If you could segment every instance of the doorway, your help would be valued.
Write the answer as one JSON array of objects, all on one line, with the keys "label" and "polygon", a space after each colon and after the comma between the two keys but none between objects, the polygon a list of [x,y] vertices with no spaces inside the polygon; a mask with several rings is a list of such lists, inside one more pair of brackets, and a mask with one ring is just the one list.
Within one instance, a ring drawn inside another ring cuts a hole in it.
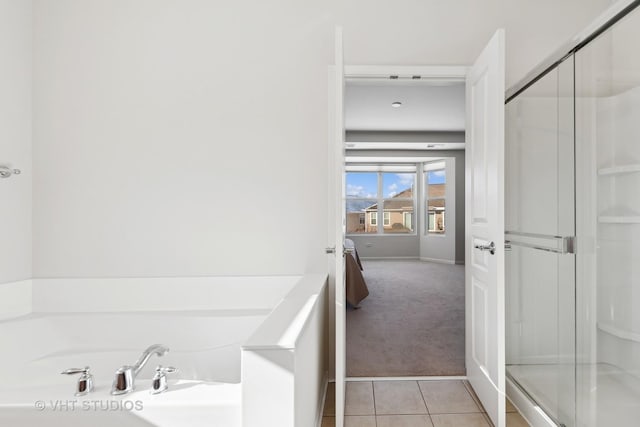
[{"label": "doorway", "polygon": [[347,77],[345,89],[345,109],[346,151],[345,155],[346,239],[355,249],[362,272],[347,270],[347,290],[357,286],[366,288],[359,299],[351,300],[346,312],[346,376],[350,379],[404,377],[465,376],[465,354],[464,241],[465,84],[460,78],[432,78],[412,73],[377,77]]},{"label": "doorway", "polygon": [[[434,78],[465,80],[466,119],[465,148],[465,231],[464,236],[465,270],[465,362],[468,380],[494,425],[501,427],[505,426],[504,333],[504,254],[502,246],[504,239],[504,107],[505,40],[504,30],[498,29],[471,67],[394,67],[344,66],[341,28],[336,28],[336,61],[330,72],[330,109],[333,133],[329,147],[329,188],[334,197],[330,198],[329,253],[337,254],[328,262],[335,282],[329,282],[334,291],[335,300],[334,311],[330,315],[335,321],[335,398],[335,426],[343,427],[345,414],[346,356],[346,316],[345,257],[350,251],[345,240],[346,219],[344,170],[345,166],[344,92],[346,78],[360,75],[371,78],[407,75],[422,75]],[[415,391],[417,383],[410,386]]]}]

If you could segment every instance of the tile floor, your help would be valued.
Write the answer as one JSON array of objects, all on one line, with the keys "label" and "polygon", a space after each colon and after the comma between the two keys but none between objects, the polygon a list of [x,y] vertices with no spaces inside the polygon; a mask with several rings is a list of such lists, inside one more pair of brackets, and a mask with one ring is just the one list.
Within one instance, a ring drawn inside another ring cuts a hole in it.
[{"label": "tile floor", "polygon": [[[491,427],[492,425],[468,382],[456,380],[426,381],[405,381],[346,382],[345,427]],[[335,427],[335,393],[334,384],[330,382],[325,405],[322,427]],[[527,423],[507,400],[507,427],[528,427]]]}]

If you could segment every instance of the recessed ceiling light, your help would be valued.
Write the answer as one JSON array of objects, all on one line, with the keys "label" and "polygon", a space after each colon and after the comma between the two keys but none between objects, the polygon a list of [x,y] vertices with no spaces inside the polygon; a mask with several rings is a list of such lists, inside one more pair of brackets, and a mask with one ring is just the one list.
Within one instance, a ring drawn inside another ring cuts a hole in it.
[{"label": "recessed ceiling light", "polygon": [[398,108],[402,106],[402,103],[398,101],[391,103],[391,107]]}]

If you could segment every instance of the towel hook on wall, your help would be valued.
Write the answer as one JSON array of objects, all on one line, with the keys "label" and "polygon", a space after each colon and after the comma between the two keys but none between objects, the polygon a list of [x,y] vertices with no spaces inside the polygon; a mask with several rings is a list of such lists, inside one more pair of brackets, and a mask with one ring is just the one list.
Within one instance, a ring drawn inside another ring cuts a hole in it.
[{"label": "towel hook on wall", "polygon": [[0,178],[8,178],[12,175],[18,175],[22,172],[18,169],[12,169],[6,166],[0,166]]}]

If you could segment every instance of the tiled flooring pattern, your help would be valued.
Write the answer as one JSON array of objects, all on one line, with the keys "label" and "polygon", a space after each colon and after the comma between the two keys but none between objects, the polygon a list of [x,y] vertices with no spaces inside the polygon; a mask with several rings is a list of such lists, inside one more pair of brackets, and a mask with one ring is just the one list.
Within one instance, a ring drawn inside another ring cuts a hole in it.
[{"label": "tiled flooring pattern", "polygon": [[[406,381],[346,382],[345,427],[491,427],[492,425],[468,382],[464,381]],[[335,427],[335,391],[333,382],[329,388],[325,405],[322,427]],[[511,404],[507,401],[507,427],[528,427],[527,423],[516,411]]]}]

